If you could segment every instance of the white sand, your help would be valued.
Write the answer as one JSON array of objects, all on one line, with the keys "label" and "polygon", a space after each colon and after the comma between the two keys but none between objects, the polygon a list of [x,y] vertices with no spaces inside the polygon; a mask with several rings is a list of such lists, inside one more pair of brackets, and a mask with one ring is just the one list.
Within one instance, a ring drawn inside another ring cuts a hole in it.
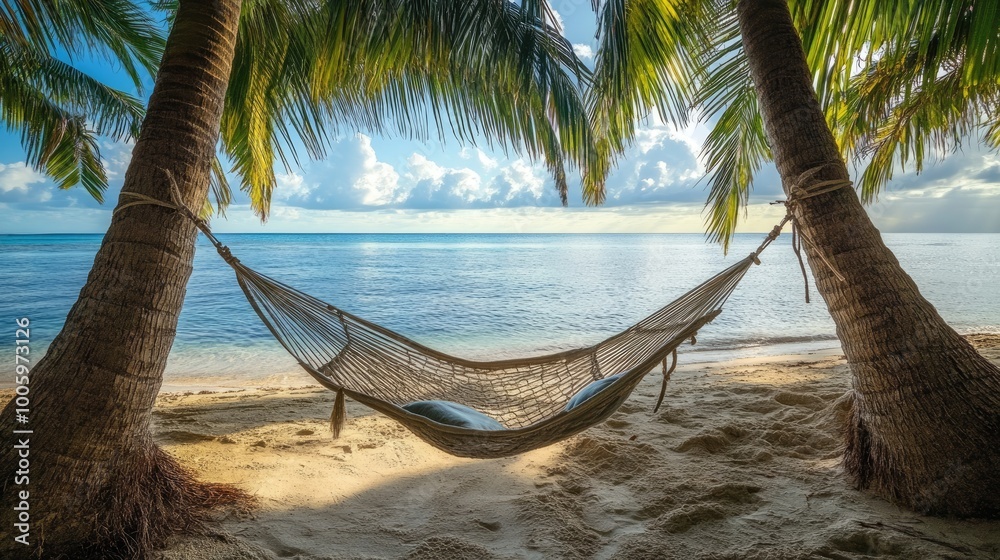
[{"label": "white sand", "polygon": [[[609,421],[561,444],[509,459],[475,460],[453,458],[421,442],[393,421],[350,402],[345,435],[331,441],[327,425],[334,394],[314,387],[252,390],[227,393],[162,395],[154,412],[159,443],[207,480],[233,483],[259,497],[260,507],[251,515],[229,515],[216,538],[177,538],[163,559],[380,558],[438,559],[603,558],[627,559],[708,558],[1000,558],[1000,522],[946,520],[919,516],[853,490],[842,474],[833,419],[850,378],[840,357],[803,356],[681,366],[674,375],[663,407],[655,416],[651,411],[659,385],[658,375],[649,375],[633,396]],[[977,339],[991,359],[1000,360],[1000,336]]]}]

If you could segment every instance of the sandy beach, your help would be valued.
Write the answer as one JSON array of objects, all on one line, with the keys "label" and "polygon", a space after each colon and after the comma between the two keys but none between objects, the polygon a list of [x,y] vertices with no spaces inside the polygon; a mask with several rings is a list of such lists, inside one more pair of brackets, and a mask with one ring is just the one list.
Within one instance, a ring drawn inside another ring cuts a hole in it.
[{"label": "sandy beach", "polygon": [[[672,378],[662,409],[652,414],[660,380],[654,371],[612,419],[560,444],[512,458],[480,461],[451,457],[427,445],[389,419],[349,401],[346,431],[334,441],[327,430],[334,395],[302,378],[275,378],[282,386],[215,390],[199,389],[161,392],[154,413],[154,432],[160,445],[207,481],[231,483],[255,496],[259,504],[251,511],[224,511],[208,536],[174,538],[161,560],[366,559],[721,559],[1000,558],[1000,521],[958,520],[920,516],[854,490],[840,468],[836,417],[851,379],[839,351],[755,357],[708,363],[681,364]],[[1000,362],[1000,335],[971,335],[970,340],[990,359]]]},{"label": "sandy beach", "polygon": [[[652,413],[660,379],[652,374],[612,419],[558,445],[508,459],[472,460],[451,457],[423,443],[393,421],[350,402],[345,433],[335,442],[328,433],[328,418],[334,395],[317,387],[257,388],[238,391],[163,393],[153,414],[160,444],[206,480],[232,483],[258,497],[259,507],[251,512],[229,512],[221,522],[218,536],[176,539],[162,559],[358,559],[381,558],[433,559],[606,558],[620,559],[703,558],[759,559],[772,558],[1000,558],[1000,522],[923,517],[853,490],[840,469],[835,417],[850,381],[845,362],[836,352],[681,365],[673,377],[662,410]],[[989,358],[1000,361],[1000,335],[970,336]]]}]

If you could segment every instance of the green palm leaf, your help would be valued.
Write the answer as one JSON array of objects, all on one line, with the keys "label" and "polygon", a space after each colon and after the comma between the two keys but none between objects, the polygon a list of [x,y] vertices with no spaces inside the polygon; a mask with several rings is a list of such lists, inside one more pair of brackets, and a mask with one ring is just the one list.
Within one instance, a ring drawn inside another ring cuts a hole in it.
[{"label": "green palm leaf", "polygon": [[709,191],[706,207],[706,227],[710,239],[723,245],[726,252],[753,187],[754,177],[762,165],[772,158],[749,69],[740,39],[738,25],[734,12],[728,3],[720,2],[712,6],[712,20],[715,24],[715,47],[702,56],[702,64],[711,69],[698,90],[693,106],[701,120],[713,124],[703,146],[701,155],[706,167]]},{"label": "green palm leaf", "polygon": [[120,64],[137,88],[141,88],[144,76],[154,74],[163,51],[164,41],[155,22],[150,18],[149,14],[134,3],[126,0],[53,1],[49,0],[8,0],[0,3],[0,35],[5,41],[46,54],[59,47],[72,52],[87,49],[93,53],[102,55],[111,62]]},{"label": "green palm leaf", "polygon": [[700,2],[683,0],[608,0],[601,3],[595,1],[594,6],[598,13],[598,38],[600,46],[596,57],[594,75],[587,99],[590,122],[595,135],[596,157],[583,178],[584,199],[589,204],[601,204],[605,198],[604,181],[615,160],[631,142],[638,122],[652,111],[658,111],[661,120],[683,126],[687,123],[690,108],[694,101],[698,85],[704,76],[703,58],[710,45],[704,7]]},{"label": "green palm leaf", "polygon": [[21,142],[25,150],[28,163],[53,178],[59,188],[68,188],[79,184],[98,201],[103,201],[103,193],[107,186],[107,177],[101,161],[97,138],[93,131],[87,128],[85,120],[54,103],[31,84],[11,78],[10,74],[0,73],[0,87],[3,93],[0,97],[0,116],[10,129],[20,130]]},{"label": "green palm leaf", "polygon": [[496,146],[544,160],[565,203],[567,190],[566,169],[591,166],[595,152],[579,87],[589,79],[589,72],[572,51],[572,45],[551,26],[551,9],[543,2],[514,3],[491,1],[370,0],[324,3],[318,10],[313,3],[259,0],[245,4],[222,128],[223,147],[260,217],[266,218],[275,181],[274,165],[298,163],[298,153],[303,147],[311,158],[323,158],[334,141],[348,131],[363,130],[382,135],[396,134],[419,140],[454,137],[461,143]]},{"label": "green palm leaf", "polygon": [[1000,76],[988,74],[992,67],[983,64],[980,56],[967,56],[971,44],[979,44],[968,35],[974,33],[983,10],[977,5],[975,10],[960,12],[951,19],[941,18],[950,24],[930,34],[924,46],[921,35],[910,41],[898,41],[883,48],[881,54],[853,79],[828,110],[840,143],[846,153],[865,163],[865,169],[858,183],[864,200],[871,203],[886,186],[896,170],[911,167],[917,173],[922,171],[928,157],[940,157],[957,149],[981,127],[986,127],[985,140],[995,148],[999,145],[990,134],[997,122],[996,106],[1000,98]]},{"label": "green palm leaf", "polygon": [[[949,153],[979,129],[992,147],[1000,147],[1000,115],[996,110],[1000,96],[1000,38],[995,25],[1000,19],[1000,4],[994,0],[916,3],[900,0],[790,0],[793,19],[799,28],[820,99],[845,154],[867,165],[859,183],[865,201],[873,200],[899,167],[911,166],[919,173],[929,155]],[[603,202],[604,178],[634,136],[637,123],[653,109],[664,119],[682,126],[690,118],[712,127],[701,154],[709,175],[706,224],[710,237],[727,247],[749,198],[754,176],[771,155],[744,60],[735,20],[735,4],[730,0],[609,0],[596,3],[600,43],[588,104],[598,155],[591,168],[595,174],[583,178],[588,202]]]},{"label": "green palm leaf", "polygon": [[149,16],[130,2],[111,0],[84,2],[53,2],[37,0],[14,0],[0,4],[0,116],[8,129],[19,133],[29,164],[53,178],[61,189],[80,184],[97,200],[102,201],[108,180],[100,158],[98,136],[109,136],[118,141],[137,136],[143,112],[142,104],[134,97],[105,85],[52,55],[54,49],[65,49],[71,52],[85,48],[119,64],[139,89],[143,77],[154,70],[162,53],[163,41]]}]

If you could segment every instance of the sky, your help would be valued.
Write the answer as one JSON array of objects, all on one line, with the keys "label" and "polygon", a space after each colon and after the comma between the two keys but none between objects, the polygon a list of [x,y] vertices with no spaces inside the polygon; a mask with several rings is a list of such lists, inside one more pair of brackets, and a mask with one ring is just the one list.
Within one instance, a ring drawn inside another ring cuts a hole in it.
[{"label": "sky", "polygon": [[[705,170],[698,153],[708,129],[698,125],[681,130],[649,118],[607,182],[607,203],[592,209],[582,203],[578,176],[570,175],[570,206],[564,209],[543,164],[510,153],[460,144],[453,139],[424,142],[359,133],[340,138],[326,160],[305,162],[302,168],[280,171],[269,220],[265,225],[250,211],[245,195],[238,193],[225,218],[214,218],[212,226],[217,232],[327,232],[404,233],[448,232],[573,233],[691,233],[704,231]],[[887,191],[868,211],[879,228],[887,232],[1000,232],[1000,156],[977,147],[976,139],[969,139],[964,150],[947,156],[918,175],[898,170]],[[58,190],[50,179],[26,166],[17,135],[0,132],[0,208],[5,218],[0,225],[0,234],[55,233],[103,233],[110,222],[111,205],[118,197],[132,145],[105,140],[100,148],[111,183],[103,205],[97,203],[81,188]],[[782,216],[783,208],[768,203],[782,197],[778,174],[771,163],[759,173],[740,232],[768,231]],[[553,4],[565,35],[584,62],[593,61],[595,17],[585,0],[556,0]],[[131,84],[118,69],[102,61],[76,60],[78,67],[116,87],[129,90]]]}]

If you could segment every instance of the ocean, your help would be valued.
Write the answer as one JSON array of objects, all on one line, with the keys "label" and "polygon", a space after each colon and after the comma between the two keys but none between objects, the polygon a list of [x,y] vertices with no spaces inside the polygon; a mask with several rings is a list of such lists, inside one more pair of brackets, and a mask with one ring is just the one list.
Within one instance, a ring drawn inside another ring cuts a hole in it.
[{"label": "ocean", "polygon": [[[225,234],[218,236],[249,267],[441,351],[474,359],[504,358],[553,352],[596,343],[645,316],[755,249],[762,234],[737,235],[728,257],[699,234],[468,234]],[[194,270],[165,378],[167,385],[308,382],[307,377],[260,323],[238,286],[232,272],[206,240],[200,237]],[[682,347],[682,360],[709,361],[723,352],[738,356],[799,352],[838,347],[833,324],[810,278],[812,303],[805,303],[802,277],[786,235],[764,252],[761,266],[752,268],[727,304],[723,314],[700,332],[697,347]],[[886,234],[885,240],[942,316],[961,332],[1000,332],[1000,298],[996,298],[1000,266],[1000,234]],[[6,318],[12,342],[16,317],[30,317],[34,361],[57,333],[84,282],[102,237],[98,235],[0,236],[0,285],[4,286],[0,316]],[[12,380],[13,359],[2,361],[3,386]]]}]

